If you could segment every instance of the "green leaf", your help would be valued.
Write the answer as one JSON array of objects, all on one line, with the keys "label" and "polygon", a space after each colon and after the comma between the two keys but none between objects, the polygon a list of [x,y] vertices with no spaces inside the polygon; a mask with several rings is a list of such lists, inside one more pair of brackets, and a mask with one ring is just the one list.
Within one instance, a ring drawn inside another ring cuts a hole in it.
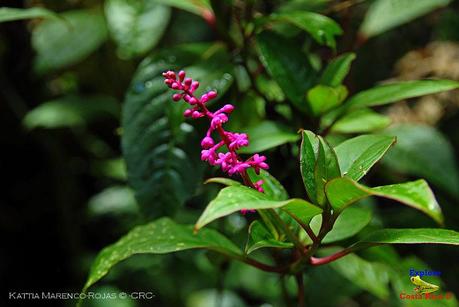
[{"label": "green leaf", "polygon": [[129,59],[144,54],[156,45],[161,38],[168,24],[170,16],[170,8],[162,5],[158,5],[156,0],[127,0],[109,0],[105,2],[105,13],[109,30],[118,47],[118,55],[123,59]]},{"label": "green leaf", "polygon": [[335,36],[341,35],[343,32],[340,26],[332,19],[326,16],[312,12],[302,11],[297,11],[286,13],[274,14],[268,19],[275,21],[286,21],[309,33],[319,44],[326,45],[334,49],[336,48]]},{"label": "green leaf", "polygon": [[44,18],[59,19],[59,16],[55,13],[51,11],[44,8],[38,7],[34,7],[25,9],[2,7],[0,10],[0,22],[6,22],[18,20],[29,19],[40,18]]},{"label": "green leaf", "polygon": [[334,87],[341,85],[344,79],[349,72],[352,61],[355,59],[356,55],[353,53],[345,53],[334,59],[330,62],[322,74],[320,81],[321,84],[329,86]]},{"label": "green leaf", "polygon": [[204,182],[205,184],[212,183],[218,183],[227,186],[238,186],[243,185],[238,181],[223,177],[214,177],[209,179]]},{"label": "green leaf", "polygon": [[[271,101],[280,102],[281,102],[285,100],[285,95],[284,93],[278,84],[273,80],[266,78],[268,77],[263,74],[261,74],[257,76],[255,81],[255,85],[258,90],[258,91],[262,92],[267,99]],[[280,104],[278,105],[282,105],[284,104]]]},{"label": "green leaf", "polygon": [[302,140],[300,150],[300,168],[303,181],[305,188],[310,200],[314,203],[318,202],[317,201],[317,191],[314,173],[314,170],[318,154],[319,140],[316,135],[312,132],[307,130],[302,130]]},{"label": "green leaf", "polygon": [[423,212],[440,224],[443,224],[443,216],[440,208],[434,196],[427,183],[423,180],[419,180],[405,183],[382,186],[371,188],[361,185],[351,179],[343,178],[338,178],[327,183],[326,192],[328,199],[332,207],[337,211],[341,211],[356,201],[371,196],[377,196],[392,199],[419,210]]},{"label": "green leaf", "polygon": [[371,233],[355,244],[350,248],[356,249],[365,248],[376,245],[383,244],[436,244],[459,245],[459,232],[451,230],[434,228],[419,228],[415,229],[385,229],[377,230]]},{"label": "green leaf", "polygon": [[68,22],[64,23],[59,20],[46,20],[39,24],[32,32],[32,44],[37,54],[35,61],[35,70],[39,73],[45,73],[50,71],[64,68],[77,63],[84,59],[93,52],[100,47],[107,38],[107,30],[103,16],[97,11],[78,10],[76,11],[68,11],[59,15]]},{"label": "green leaf", "polygon": [[93,162],[91,166],[91,172],[97,176],[102,176],[124,182],[128,181],[127,180],[127,176],[126,165],[124,159],[120,158],[116,158],[112,159],[109,159],[98,161]]},{"label": "green leaf", "polygon": [[401,100],[451,90],[459,87],[459,83],[454,81],[446,80],[422,80],[420,81],[407,81],[377,86],[365,91],[360,92],[348,99],[344,106],[352,108],[359,108],[367,106],[374,106],[383,105],[400,101]]},{"label": "green leaf", "polygon": [[[162,71],[185,66],[192,62],[199,63],[186,69],[190,76],[199,80],[204,89],[211,86],[217,89],[220,94],[224,93],[231,83],[228,79],[226,70],[228,66],[218,57],[218,61],[214,58],[220,51],[210,44],[195,44],[176,47],[172,50],[165,50],[144,60],[135,75],[125,99],[122,121],[123,132],[122,139],[122,148],[127,167],[129,183],[136,193],[136,197],[142,209],[150,216],[155,216],[174,213],[194,192],[200,180],[202,169],[205,165],[200,160],[198,151],[194,150],[194,144],[199,142],[192,126],[184,123],[183,110],[187,106],[183,103],[173,103],[171,97],[172,93],[163,83]],[[218,53],[213,56],[209,55],[211,51]],[[212,56],[204,61],[203,56]]]},{"label": "green leaf", "polygon": [[138,214],[139,210],[132,190],[125,186],[113,186],[103,190],[89,199],[88,204],[88,211],[91,217],[105,215],[114,214],[118,215],[123,214],[129,214],[131,215]]},{"label": "green leaf", "polygon": [[339,106],[346,97],[348,93],[346,87],[342,86],[332,87],[322,85],[318,85],[310,89],[307,93],[307,97],[309,105],[313,115],[318,116],[330,110]]},{"label": "green leaf", "polygon": [[258,125],[247,129],[245,131],[250,137],[249,142],[249,146],[241,148],[239,152],[244,153],[256,153],[260,152],[291,142],[296,142],[299,137],[296,133],[291,131],[287,128],[275,122],[269,121],[264,121]]},{"label": "green leaf", "polygon": [[[387,299],[389,295],[389,279],[388,268],[384,264],[367,261],[354,254],[350,254],[344,257],[330,263],[330,266],[341,275],[348,279],[351,282],[363,289],[368,291],[374,295],[381,299]],[[336,252],[336,248],[326,249],[327,253],[331,253]]]},{"label": "green leaf", "polygon": [[260,174],[258,176],[255,172],[251,167],[247,172],[253,183],[259,180],[263,180],[263,186],[264,194],[269,198],[273,200],[279,200],[277,201],[287,200],[289,197],[287,192],[280,182],[268,172],[264,170],[260,170]]},{"label": "green leaf", "polygon": [[158,3],[175,7],[179,9],[181,9],[197,15],[204,16],[207,14],[212,14],[211,9],[211,7],[208,0],[155,0],[156,3]]},{"label": "green leaf", "polygon": [[303,201],[292,201],[283,207],[281,209],[289,214],[295,220],[304,224],[308,224],[314,216],[322,213],[322,209],[306,201],[302,200]]},{"label": "green leaf", "polygon": [[455,154],[451,144],[440,131],[428,126],[409,124],[393,126],[383,133],[397,136],[397,144],[381,162],[398,172],[419,176],[425,178],[431,183],[435,185],[459,199],[459,174],[455,158]]},{"label": "green leaf", "polygon": [[80,97],[78,96],[65,96],[51,101],[45,102],[35,108],[27,113],[23,120],[24,126],[29,129],[42,128],[52,129],[70,127],[79,127],[84,126],[100,118],[113,117],[117,119],[119,117],[120,109],[118,102],[114,98],[106,96]]},{"label": "green leaf", "polygon": [[334,225],[332,230],[326,235],[322,241],[325,244],[334,242],[349,238],[355,235],[361,231],[364,227],[368,225],[371,220],[372,216],[372,210],[364,204],[360,206],[354,206],[350,207],[342,212],[338,217]]},{"label": "green leaf", "polygon": [[315,73],[305,54],[303,54],[298,46],[291,41],[275,33],[266,31],[257,35],[257,42],[260,59],[272,77],[278,84],[286,95],[299,110],[306,111],[307,107],[304,97],[307,90],[313,86],[315,77]]},{"label": "green leaf", "polygon": [[408,22],[414,19],[441,7],[448,5],[451,0],[418,0],[414,2],[411,0],[399,0],[395,1],[377,0],[370,5],[360,29],[361,34],[368,38],[369,37],[373,37],[393,28]]},{"label": "green leaf", "polygon": [[384,115],[381,115],[367,108],[363,108],[356,110],[352,111],[344,116],[333,124],[330,131],[334,133],[367,133],[386,128],[391,122],[390,118]]},{"label": "green leaf", "polygon": [[289,248],[293,247],[293,244],[288,242],[283,242],[275,239],[271,232],[270,232],[262,222],[255,220],[249,227],[249,238],[246,245],[245,249],[245,253],[249,254],[258,249],[263,248],[271,247],[276,248]]},{"label": "green leaf", "polygon": [[341,170],[341,174],[358,182],[366,174],[376,162],[380,160],[389,149],[396,141],[395,137],[380,135],[363,135],[347,140],[335,147],[335,151],[338,158],[339,165]]},{"label": "green leaf", "polygon": [[248,187],[244,186],[230,186],[221,190],[215,199],[210,202],[200,217],[195,226],[196,231],[209,223],[217,219],[239,211],[243,209],[254,210],[276,208],[281,208],[290,214],[306,220],[321,212],[321,209],[301,199],[291,199],[283,201],[276,201],[271,199],[266,195]]},{"label": "green leaf", "polygon": [[98,281],[109,272],[110,269],[118,263],[136,254],[162,254],[190,249],[202,248],[218,252],[228,256],[241,255],[239,248],[226,238],[215,230],[205,229],[194,235],[192,226],[177,224],[168,218],[162,218],[151,223],[141,226],[136,227],[114,244],[103,249],[98,255],[94,261],[90,270],[89,276],[83,289],[83,293],[92,285]]},{"label": "green leaf", "polygon": [[326,200],[325,195],[325,186],[327,182],[334,178],[341,176],[338,162],[336,154],[334,150],[330,146],[322,137],[318,136],[319,140],[319,146],[318,157],[315,166],[314,173],[316,188],[316,196],[317,202],[320,206],[324,205]]}]

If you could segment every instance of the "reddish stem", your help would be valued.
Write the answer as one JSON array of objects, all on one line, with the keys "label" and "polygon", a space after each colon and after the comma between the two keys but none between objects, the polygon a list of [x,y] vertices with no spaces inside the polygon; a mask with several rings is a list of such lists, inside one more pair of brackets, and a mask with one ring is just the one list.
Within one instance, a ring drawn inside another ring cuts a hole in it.
[{"label": "reddish stem", "polygon": [[353,251],[352,249],[344,249],[332,255],[321,258],[311,257],[310,258],[310,264],[314,266],[317,266],[327,264],[336,260],[340,258],[345,256]]}]

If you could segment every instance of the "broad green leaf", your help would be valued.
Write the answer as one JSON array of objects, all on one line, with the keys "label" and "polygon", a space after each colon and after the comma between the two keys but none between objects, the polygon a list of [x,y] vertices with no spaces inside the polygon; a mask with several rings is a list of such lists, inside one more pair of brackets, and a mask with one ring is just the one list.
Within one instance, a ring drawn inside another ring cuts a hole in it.
[{"label": "broad green leaf", "polygon": [[363,205],[359,206],[354,206],[350,207],[342,212],[338,217],[334,225],[332,230],[326,235],[322,241],[324,244],[338,241],[349,238],[355,235],[361,231],[371,220],[372,216],[372,212],[370,208]]},{"label": "broad green leaf", "polygon": [[322,209],[306,201],[292,201],[283,207],[281,209],[289,214],[292,218],[301,223],[308,224],[313,217],[317,215],[322,213]]},{"label": "broad green leaf", "polygon": [[351,246],[352,249],[358,249],[383,244],[436,244],[459,245],[459,232],[451,230],[435,228],[417,228],[413,229],[385,229],[377,230],[371,233],[358,242]]},{"label": "broad green leaf", "polygon": [[0,22],[5,22],[18,20],[29,19],[40,18],[44,18],[59,19],[59,16],[55,13],[51,11],[44,8],[38,7],[34,7],[25,9],[2,7],[0,10]]},{"label": "broad green leaf", "polygon": [[[178,46],[171,50],[166,50],[145,59],[140,66],[135,75],[125,99],[122,121],[123,132],[122,139],[122,148],[127,167],[129,183],[136,193],[136,197],[141,207],[148,215],[153,216],[171,214],[193,194],[200,181],[202,169],[205,165],[199,160],[199,152],[195,150],[194,144],[200,141],[195,134],[192,126],[184,123],[183,110],[187,106],[183,103],[173,103],[171,97],[172,93],[163,83],[162,71],[185,66],[192,62],[199,63],[186,69],[190,76],[199,80],[204,88],[211,86],[223,94],[231,83],[226,78],[226,71],[228,67],[219,59],[218,65],[209,53],[210,51],[221,52],[212,45],[204,44]],[[204,55],[210,55],[209,59],[203,59]]]},{"label": "broad green leaf", "polygon": [[167,26],[170,15],[170,7],[159,5],[156,0],[106,0],[104,8],[109,30],[118,47],[118,55],[123,59],[128,59],[145,53],[155,46],[161,38]]},{"label": "broad green leaf", "polygon": [[304,97],[307,90],[313,86],[315,77],[314,71],[306,56],[301,51],[293,42],[273,32],[269,32],[265,31],[257,35],[257,43],[261,61],[272,77],[278,84],[286,95],[299,110],[307,111],[307,106]]},{"label": "broad green leaf", "polygon": [[410,0],[376,0],[370,5],[360,29],[361,34],[368,38],[378,35],[397,26],[401,25],[441,7],[448,5],[451,0],[418,0],[414,1]]},{"label": "broad green leaf", "polygon": [[343,32],[340,26],[332,19],[326,16],[312,12],[302,11],[296,11],[294,12],[275,14],[270,17],[270,20],[277,21],[286,21],[307,32],[320,44],[329,46],[334,49],[336,46],[335,36],[341,35]]},{"label": "broad green leaf", "polygon": [[317,85],[308,91],[307,96],[308,103],[310,107],[311,111],[313,115],[318,116],[330,110],[339,106],[346,97],[348,93],[346,88],[343,86],[332,87],[321,85]]},{"label": "broad green leaf", "polygon": [[245,249],[245,253],[249,254],[258,249],[263,248],[271,247],[276,248],[289,248],[293,247],[293,244],[288,242],[283,242],[275,239],[270,231],[266,227],[261,221],[255,220],[249,227],[249,238],[246,245]]},{"label": "broad green leaf", "polygon": [[367,174],[367,173],[376,162],[380,160],[389,149],[396,141],[395,137],[380,135],[362,135],[345,141],[336,147],[335,150],[338,160],[341,172],[345,176],[354,180],[358,181]]},{"label": "broad green leaf", "polygon": [[459,199],[459,174],[454,151],[450,143],[441,132],[431,127],[420,125],[406,124],[392,127],[384,131],[385,134],[393,135],[397,137],[397,144],[381,162],[395,171],[423,177],[433,184]]},{"label": "broad green leaf", "polygon": [[267,195],[270,199],[275,200],[281,201],[283,200],[287,200],[289,197],[287,192],[280,182],[268,172],[264,170],[260,170],[260,174],[258,176],[252,168],[248,169],[248,174],[253,183],[259,180],[263,180],[263,184],[262,186],[265,195]]},{"label": "broad green leaf", "polygon": [[332,126],[330,131],[336,133],[363,133],[372,132],[378,130],[383,129],[390,125],[391,121],[389,117],[380,114],[370,109],[366,108],[354,110],[344,116],[340,119]]},{"label": "broad green leaf", "polygon": [[352,62],[356,57],[354,53],[345,53],[334,59],[330,62],[322,74],[320,81],[321,84],[329,86],[334,87],[341,85],[343,81],[349,72],[350,68]]},{"label": "broad green leaf", "polygon": [[281,125],[271,121],[265,121],[260,124],[253,127],[249,128],[244,131],[249,135],[249,146],[241,148],[238,152],[245,153],[256,153],[260,152],[291,142],[296,142],[299,137],[297,133],[291,131],[287,128]]},{"label": "broad green leaf", "polygon": [[204,182],[205,184],[212,183],[218,183],[227,186],[238,186],[243,185],[238,181],[223,177],[214,177],[209,179]]},{"label": "broad green leaf", "polygon": [[111,214],[115,215],[126,214],[138,214],[139,209],[135,200],[134,194],[132,190],[125,186],[112,186],[91,197],[88,203],[88,211],[91,216],[98,216]]},{"label": "broad green leaf", "polygon": [[419,210],[423,212],[440,224],[443,224],[443,216],[440,208],[434,196],[427,183],[423,180],[419,180],[405,183],[382,186],[371,188],[361,185],[351,179],[343,178],[338,178],[327,183],[326,190],[328,199],[332,207],[336,210],[341,211],[356,201],[371,196],[377,196],[392,199]]},{"label": "broad green leaf", "polygon": [[259,91],[263,93],[266,98],[271,101],[280,102],[284,101],[285,99],[285,95],[284,93],[278,84],[273,80],[267,78],[264,74],[261,74],[257,76],[255,81],[255,85]]},{"label": "broad green leaf", "polygon": [[32,44],[37,54],[35,60],[35,70],[39,73],[45,73],[54,70],[64,68],[77,63],[84,59],[98,48],[107,38],[107,30],[103,16],[97,11],[78,10],[65,12],[59,15],[68,22],[64,23],[59,20],[46,20],[39,24],[32,32]]},{"label": "broad green leaf", "polygon": [[192,226],[177,224],[168,218],[162,218],[148,224],[136,227],[118,241],[102,250],[98,255],[92,264],[88,278],[82,291],[85,292],[92,285],[98,281],[108,273],[111,268],[121,261],[137,254],[162,254],[197,248],[215,251],[230,256],[242,254],[238,247],[221,234],[214,230],[209,229],[205,229],[194,235]]},{"label": "broad green leaf", "polygon": [[52,129],[70,127],[84,126],[100,118],[113,117],[117,119],[119,117],[120,109],[118,102],[114,98],[105,96],[80,97],[78,96],[65,96],[54,100],[43,103],[27,113],[23,120],[24,126],[29,129],[42,128]]},{"label": "broad green leaf", "polygon": [[[389,295],[389,275],[388,270],[390,269],[381,263],[367,261],[354,254],[350,254],[329,264],[333,269],[353,283],[363,289],[368,291],[374,295],[381,299],[387,299]],[[337,248],[329,248],[324,250],[329,254],[337,251]]]},{"label": "broad green leaf", "polygon": [[174,7],[202,16],[206,16],[206,14],[212,14],[211,9],[211,7],[208,0],[155,0],[156,3],[158,3]]},{"label": "broad green leaf", "polygon": [[243,209],[255,209],[253,210],[276,208],[281,208],[288,213],[302,219],[306,220],[321,212],[321,209],[301,199],[291,199],[283,201],[276,201],[271,199],[266,195],[245,186],[232,186],[222,189],[215,199],[210,202],[200,217],[195,226],[196,231],[209,223],[217,219],[239,211]]},{"label": "broad green leaf", "polygon": [[302,130],[302,140],[300,150],[300,168],[303,181],[305,188],[310,200],[314,203],[318,202],[317,201],[317,191],[314,173],[314,169],[316,164],[316,160],[318,155],[319,140],[315,134],[307,130]]},{"label": "broad green leaf", "polygon": [[93,173],[97,176],[102,176],[120,181],[125,182],[127,181],[127,176],[126,165],[124,159],[120,158],[116,158],[112,159],[108,159],[100,161],[96,161],[91,165],[91,169]]},{"label": "broad green leaf", "polygon": [[417,97],[455,89],[459,87],[459,82],[447,80],[421,80],[419,81],[407,81],[389,84],[381,85],[372,88],[358,93],[348,99],[344,106],[348,108],[359,108],[367,106],[377,106],[397,102],[404,99]]},{"label": "broad green leaf", "polygon": [[341,176],[338,162],[336,154],[333,148],[323,139],[319,135],[319,144],[318,157],[315,165],[314,174],[315,181],[316,187],[316,196],[317,202],[320,206],[324,205],[326,200],[325,193],[325,187],[326,183],[332,179]]}]

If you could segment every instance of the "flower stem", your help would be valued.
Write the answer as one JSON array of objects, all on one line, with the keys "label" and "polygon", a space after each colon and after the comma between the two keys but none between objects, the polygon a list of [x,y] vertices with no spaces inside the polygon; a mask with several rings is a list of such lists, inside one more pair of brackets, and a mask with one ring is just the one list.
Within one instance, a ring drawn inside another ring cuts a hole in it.
[{"label": "flower stem", "polygon": [[[230,141],[227,136],[225,131],[221,125],[219,125],[216,129],[221,138],[224,142],[228,150],[234,154],[237,160],[241,160],[240,158],[235,151],[232,151],[229,146],[231,142]],[[243,180],[245,185],[251,187],[251,188],[256,189],[255,185],[253,183],[248,175],[246,170],[240,173]],[[206,116],[208,118],[211,120],[213,114],[209,111],[204,103],[200,102],[198,104],[201,109]],[[189,91],[185,92],[192,97],[196,98],[199,101],[194,95],[194,94]]]}]

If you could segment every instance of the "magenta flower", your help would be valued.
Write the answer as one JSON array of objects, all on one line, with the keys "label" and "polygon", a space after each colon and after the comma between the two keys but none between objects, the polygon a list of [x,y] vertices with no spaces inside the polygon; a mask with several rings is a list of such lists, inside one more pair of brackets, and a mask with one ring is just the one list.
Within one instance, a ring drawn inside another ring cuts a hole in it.
[{"label": "magenta flower", "polygon": [[[217,91],[210,91],[197,98],[194,94],[200,83],[190,78],[186,78],[186,73],[183,71],[176,73],[172,71],[168,71],[163,73],[165,79],[164,83],[170,88],[177,91],[171,98],[175,101],[183,100],[192,106],[184,112],[184,116],[196,119],[203,117],[207,117],[210,122],[209,128],[206,135],[201,142],[201,160],[206,161],[211,165],[219,165],[223,171],[230,175],[239,174],[243,179],[245,184],[263,193],[262,180],[253,183],[250,179],[247,173],[247,168],[253,168],[258,175],[260,170],[270,168],[266,162],[266,157],[258,154],[254,155],[245,161],[239,157],[236,151],[241,148],[249,145],[249,140],[247,134],[225,131],[222,125],[229,121],[229,115],[234,109],[233,105],[227,104],[213,113],[208,110],[205,104],[209,101],[217,97]],[[221,141],[216,143],[212,135],[214,132],[219,135]],[[228,152],[216,152],[225,145]]]}]

